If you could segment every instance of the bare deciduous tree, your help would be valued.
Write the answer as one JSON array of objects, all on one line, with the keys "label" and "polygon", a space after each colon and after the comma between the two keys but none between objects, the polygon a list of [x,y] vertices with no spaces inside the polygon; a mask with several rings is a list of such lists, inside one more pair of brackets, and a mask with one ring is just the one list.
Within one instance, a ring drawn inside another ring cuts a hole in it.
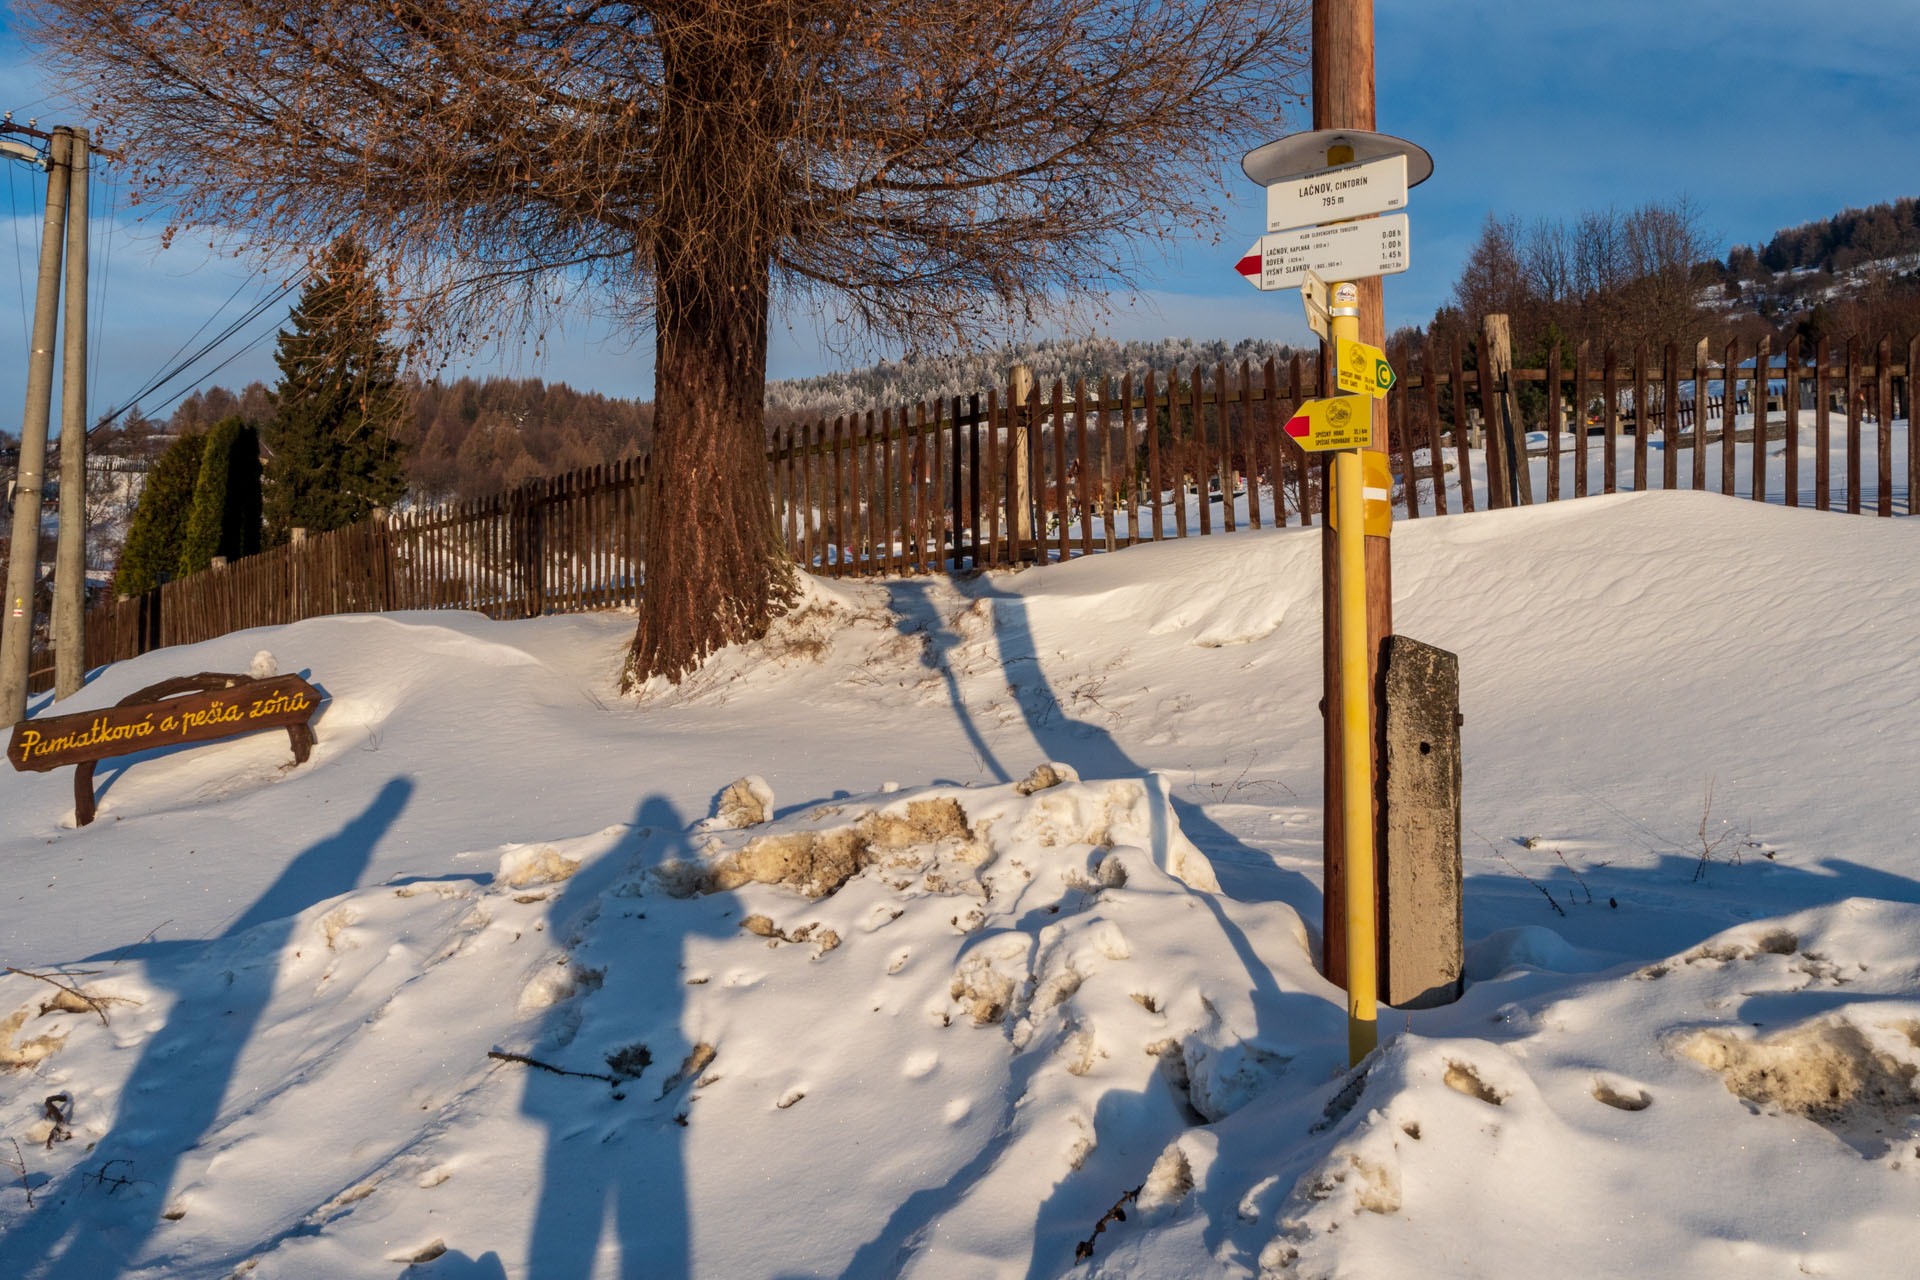
[{"label": "bare deciduous tree", "polygon": [[679,678],[720,645],[759,634],[794,588],[769,507],[760,421],[771,305],[829,303],[850,326],[889,339],[953,335],[984,303],[1018,312],[1134,280],[1138,265],[1126,246],[1217,216],[1207,199],[1218,164],[1298,103],[1306,0],[654,0],[650,3],[445,0],[26,0],[36,37],[73,84],[97,95],[105,133],[135,161],[146,190],[177,202],[177,219],[244,226],[265,249],[312,246],[351,233],[383,257],[402,317],[417,336],[468,342],[537,323],[555,304],[585,299],[655,332],[658,421],[650,470],[647,583],[628,678]]}]

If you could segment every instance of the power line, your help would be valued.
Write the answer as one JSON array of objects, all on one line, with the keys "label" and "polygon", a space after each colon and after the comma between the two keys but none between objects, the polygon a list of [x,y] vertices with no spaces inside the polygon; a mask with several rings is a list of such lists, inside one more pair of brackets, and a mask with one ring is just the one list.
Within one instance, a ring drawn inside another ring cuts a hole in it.
[{"label": "power line", "polygon": [[[14,241],[16,264],[16,277],[22,321],[21,331],[23,343],[31,345],[31,328],[30,315],[24,293],[24,267],[20,231],[21,216],[19,210],[14,165],[7,166],[9,181],[10,222]],[[29,197],[33,194],[31,178],[29,184]],[[37,257],[38,243],[35,247]]]},{"label": "power line", "polygon": [[104,222],[96,224],[101,268],[95,282],[93,303],[89,313],[92,332],[88,346],[89,364],[87,376],[88,404],[96,403],[98,372],[103,360],[107,327],[105,321],[109,296],[108,281],[110,275],[119,189],[119,181],[102,174],[108,200],[108,209]]},{"label": "power line", "polygon": [[[305,284],[312,273],[311,267],[254,306],[184,359],[151,379],[116,409],[100,418],[89,431],[109,424],[137,405],[142,400],[157,393],[211,353],[230,338]],[[246,347],[230,356],[215,369],[222,368],[264,338],[264,334]]]},{"label": "power line", "polygon": [[[234,352],[204,374],[202,380],[211,378],[234,361],[257,348],[269,337],[278,334],[278,327],[274,326],[263,331],[244,346]],[[168,408],[194,390],[191,386],[178,391],[153,409],[156,414]]]}]

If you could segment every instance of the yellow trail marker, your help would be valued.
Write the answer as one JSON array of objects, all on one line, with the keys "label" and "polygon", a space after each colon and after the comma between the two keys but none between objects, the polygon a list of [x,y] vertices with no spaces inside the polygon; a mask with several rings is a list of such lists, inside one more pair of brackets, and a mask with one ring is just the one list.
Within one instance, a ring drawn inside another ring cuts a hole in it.
[{"label": "yellow trail marker", "polygon": [[1397,379],[1383,351],[1379,348],[1357,341],[1341,339],[1336,344],[1335,368],[1337,385],[1341,391],[1366,394],[1376,399],[1384,398]]},{"label": "yellow trail marker", "polygon": [[1294,416],[1286,424],[1286,431],[1306,452],[1367,447],[1372,441],[1372,416],[1370,400],[1362,394],[1304,401]]}]

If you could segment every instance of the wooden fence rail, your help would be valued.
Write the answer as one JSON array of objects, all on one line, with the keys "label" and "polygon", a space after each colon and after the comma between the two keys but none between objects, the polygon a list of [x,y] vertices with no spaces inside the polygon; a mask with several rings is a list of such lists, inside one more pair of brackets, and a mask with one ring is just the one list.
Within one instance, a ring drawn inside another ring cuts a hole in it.
[{"label": "wooden fence rail", "polygon": [[[1319,392],[1315,365],[1297,355],[1285,366],[1216,365],[1176,379],[1153,373],[1035,389],[1020,403],[1006,388],[964,398],[886,406],[778,431],[767,456],[774,517],[796,563],[825,576],[918,575],[1067,560],[1153,541],[1318,522],[1323,507],[1321,469],[1283,430],[1297,403]],[[1920,453],[1908,448],[1903,488],[1895,488],[1893,421],[1911,415],[1911,371],[1920,366],[1920,336],[1895,360],[1891,341],[1804,352],[1795,340],[1782,355],[1727,346],[1716,363],[1671,343],[1661,350],[1551,352],[1547,365],[1484,380],[1459,346],[1415,351],[1386,401],[1398,518],[1509,505],[1516,490],[1543,502],[1635,488],[1706,488],[1713,458],[1720,492],[1834,510],[1910,513],[1920,482]],[[85,638],[91,665],[240,630],[347,612],[464,608],[499,619],[634,606],[644,585],[644,457],[540,480],[483,499],[387,515],[301,540],[90,610]],[[1545,484],[1509,485],[1500,431],[1483,437],[1485,423],[1500,422],[1503,402],[1542,432],[1525,455],[1544,460]],[[1810,427],[1814,476],[1803,477],[1798,442]],[[1838,487],[1829,462],[1837,448],[1844,466]],[[1876,467],[1870,487],[1862,469],[1869,451]]]}]

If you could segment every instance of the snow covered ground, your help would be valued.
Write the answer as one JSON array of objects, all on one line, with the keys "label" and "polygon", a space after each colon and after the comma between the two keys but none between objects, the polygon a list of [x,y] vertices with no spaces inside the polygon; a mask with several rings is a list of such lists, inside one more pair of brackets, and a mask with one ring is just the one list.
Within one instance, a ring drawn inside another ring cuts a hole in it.
[{"label": "snow covered ground", "polygon": [[103,672],[61,712],[108,703],[170,674],[244,669],[262,648],[326,691],[313,760],[295,768],[278,733],[107,763],[97,823],[73,829],[70,773],[0,777],[0,964],[0,1057],[0,1277],[568,1277],[1871,1276],[1906,1274],[1920,1245],[1920,828],[1911,783],[1920,752],[1920,525],[1658,492],[1406,523],[1395,528],[1395,629],[1462,655],[1469,991],[1451,1008],[1382,1014],[1382,1050],[1349,1073],[1341,995],[1314,973],[1320,911],[1319,532],[1294,528],[1173,543],[1026,573],[812,586],[765,642],[720,655],[685,685],[623,700],[613,689],[630,616],[499,622],[448,613],[327,618],[159,652]]}]

